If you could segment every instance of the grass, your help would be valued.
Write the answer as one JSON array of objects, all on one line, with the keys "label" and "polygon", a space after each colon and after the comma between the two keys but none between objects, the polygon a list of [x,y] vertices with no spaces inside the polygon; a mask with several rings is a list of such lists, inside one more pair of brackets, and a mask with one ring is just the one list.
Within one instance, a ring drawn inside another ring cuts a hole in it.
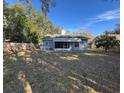
[{"label": "grass", "polygon": [[3,89],[4,87],[4,93],[15,93],[66,93],[119,93],[120,86],[120,58],[119,53],[105,53],[99,50],[89,50],[82,52],[78,53],[74,52],[67,53],[69,52],[45,52],[38,50],[34,51],[31,51],[19,52],[15,54],[11,54],[7,52],[5,52],[4,59],[4,84]]}]

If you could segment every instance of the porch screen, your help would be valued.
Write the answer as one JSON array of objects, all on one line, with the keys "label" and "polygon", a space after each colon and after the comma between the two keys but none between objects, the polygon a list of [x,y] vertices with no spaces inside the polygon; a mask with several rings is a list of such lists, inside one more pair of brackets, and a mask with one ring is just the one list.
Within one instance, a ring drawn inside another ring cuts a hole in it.
[{"label": "porch screen", "polygon": [[55,42],[55,48],[69,48],[69,42]]}]

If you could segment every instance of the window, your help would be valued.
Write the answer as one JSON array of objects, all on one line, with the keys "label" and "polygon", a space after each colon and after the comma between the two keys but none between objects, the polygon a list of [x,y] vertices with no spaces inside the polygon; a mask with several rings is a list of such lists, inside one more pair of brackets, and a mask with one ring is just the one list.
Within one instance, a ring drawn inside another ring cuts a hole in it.
[{"label": "window", "polygon": [[79,43],[77,42],[74,43],[75,47],[79,47]]},{"label": "window", "polygon": [[69,48],[69,42],[55,42],[55,48]]}]

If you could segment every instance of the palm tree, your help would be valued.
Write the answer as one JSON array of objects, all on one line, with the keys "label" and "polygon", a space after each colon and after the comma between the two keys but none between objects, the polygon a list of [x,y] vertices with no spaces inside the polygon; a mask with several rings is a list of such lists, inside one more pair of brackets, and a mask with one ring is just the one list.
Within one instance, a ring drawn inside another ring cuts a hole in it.
[{"label": "palm tree", "polygon": [[[45,17],[47,17],[47,13],[51,10],[49,9],[55,6],[55,0],[40,0],[42,13],[43,13]],[[23,2],[22,1],[26,3],[29,9],[33,8],[32,7],[31,2],[31,0],[19,0],[19,1]]]},{"label": "palm tree", "polygon": [[48,11],[49,13],[50,8],[54,6],[55,6],[55,0],[40,0],[41,4],[41,8],[44,15],[46,18]]}]

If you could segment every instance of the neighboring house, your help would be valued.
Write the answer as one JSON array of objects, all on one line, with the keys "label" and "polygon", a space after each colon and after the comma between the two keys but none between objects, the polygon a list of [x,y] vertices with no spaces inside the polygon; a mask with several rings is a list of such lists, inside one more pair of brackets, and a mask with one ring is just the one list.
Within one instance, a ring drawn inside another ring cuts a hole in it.
[{"label": "neighboring house", "polygon": [[115,40],[119,40],[120,42],[120,34],[108,34],[108,36],[109,36],[115,39]]},{"label": "neighboring house", "polygon": [[43,38],[43,42],[41,47],[43,50],[47,50],[62,51],[79,51],[77,50],[81,51],[79,50],[85,50],[88,46],[88,38],[86,37],[81,36],[67,35],[55,35],[51,36],[46,36]]}]

